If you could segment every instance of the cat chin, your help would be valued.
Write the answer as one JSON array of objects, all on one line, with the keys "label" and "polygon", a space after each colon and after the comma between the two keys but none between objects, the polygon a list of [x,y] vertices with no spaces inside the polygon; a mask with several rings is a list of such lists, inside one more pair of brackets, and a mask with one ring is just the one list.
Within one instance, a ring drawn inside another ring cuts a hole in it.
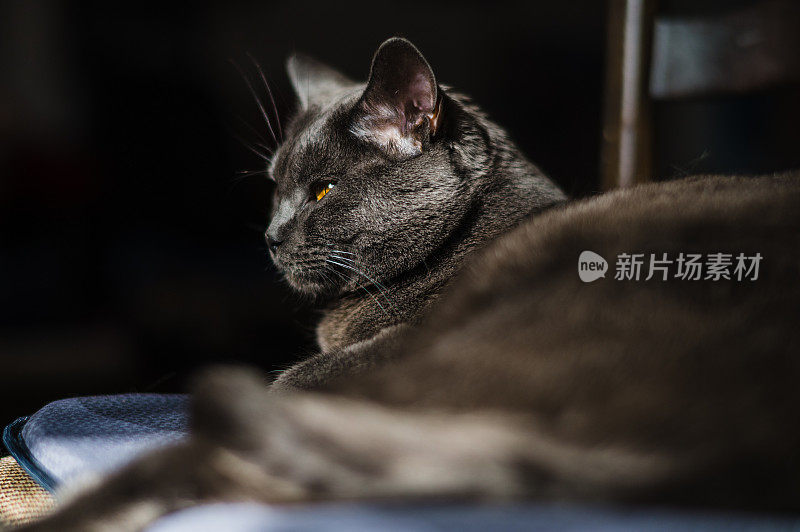
[{"label": "cat chin", "polygon": [[306,271],[291,272],[285,270],[284,275],[290,287],[300,294],[314,298],[331,296],[337,294],[340,288],[338,285],[332,285],[332,279],[314,275]]}]

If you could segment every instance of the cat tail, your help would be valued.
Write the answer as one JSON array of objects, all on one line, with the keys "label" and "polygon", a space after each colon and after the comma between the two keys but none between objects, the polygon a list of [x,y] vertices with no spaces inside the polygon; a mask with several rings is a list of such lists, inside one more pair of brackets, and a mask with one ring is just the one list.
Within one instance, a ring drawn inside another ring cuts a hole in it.
[{"label": "cat tail", "polygon": [[[669,484],[687,468],[675,466],[687,461],[613,446],[581,446],[562,441],[537,427],[530,419],[499,412],[459,413],[392,408],[371,402],[325,394],[304,392],[271,393],[257,374],[242,369],[218,368],[202,377],[194,397],[193,438],[226,448],[259,469],[267,486],[271,480],[280,482],[287,495],[303,500],[415,498],[510,500],[522,498],[604,500],[636,500],[646,485],[651,493],[657,484]],[[268,501],[274,496],[267,489],[264,499]]]}]

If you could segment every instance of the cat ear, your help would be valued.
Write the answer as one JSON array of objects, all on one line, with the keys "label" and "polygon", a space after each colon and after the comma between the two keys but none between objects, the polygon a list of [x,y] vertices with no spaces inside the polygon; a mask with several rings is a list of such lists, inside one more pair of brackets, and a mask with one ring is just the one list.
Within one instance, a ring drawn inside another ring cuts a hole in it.
[{"label": "cat ear", "polygon": [[303,111],[312,105],[321,105],[329,101],[343,90],[355,86],[354,82],[339,72],[316,60],[302,54],[297,53],[290,56],[287,61],[287,71],[293,87],[300,101]]},{"label": "cat ear", "polygon": [[376,145],[394,157],[412,157],[422,153],[423,147],[439,125],[439,97],[437,84],[432,69],[417,48],[404,38],[391,38],[381,45],[374,56],[367,88],[361,98],[351,130],[356,135]]}]

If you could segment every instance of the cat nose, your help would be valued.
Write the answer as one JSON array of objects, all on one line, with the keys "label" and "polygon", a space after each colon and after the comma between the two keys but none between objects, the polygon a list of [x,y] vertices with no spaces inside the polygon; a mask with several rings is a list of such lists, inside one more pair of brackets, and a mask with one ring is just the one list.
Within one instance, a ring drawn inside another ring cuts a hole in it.
[{"label": "cat nose", "polygon": [[277,240],[268,234],[267,233],[266,237],[267,242],[269,249],[274,253],[283,241]]}]

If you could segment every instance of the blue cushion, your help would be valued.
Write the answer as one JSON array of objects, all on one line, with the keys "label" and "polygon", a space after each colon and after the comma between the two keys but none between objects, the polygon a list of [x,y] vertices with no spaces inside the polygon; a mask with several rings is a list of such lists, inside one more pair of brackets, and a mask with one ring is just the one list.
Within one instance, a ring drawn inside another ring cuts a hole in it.
[{"label": "blue cushion", "polygon": [[41,485],[52,491],[60,485],[83,476],[106,473],[122,466],[141,453],[175,442],[185,437],[187,433],[188,396],[182,395],[142,394],[84,397],[60,400],[49,404],[30,417],[21,418],[5,428],[2,439],[11,454]]},{"label": "blue cushion", "polygon": [[487,531],[608,531],[645,532],[687,530],[708,532],[715,531],[745,531],[800,530],[800,519],[727,512],[691,512],[664,509],[532,504],[503,505],[411,504],[323,504],[288,507],[273,507],[249,503],[207,505],[183,511],[164,517],[148,528],[147,532],[271,532],[285,531],[342,532],[369,530],[385,532],[436,531],[480,532]]}]

